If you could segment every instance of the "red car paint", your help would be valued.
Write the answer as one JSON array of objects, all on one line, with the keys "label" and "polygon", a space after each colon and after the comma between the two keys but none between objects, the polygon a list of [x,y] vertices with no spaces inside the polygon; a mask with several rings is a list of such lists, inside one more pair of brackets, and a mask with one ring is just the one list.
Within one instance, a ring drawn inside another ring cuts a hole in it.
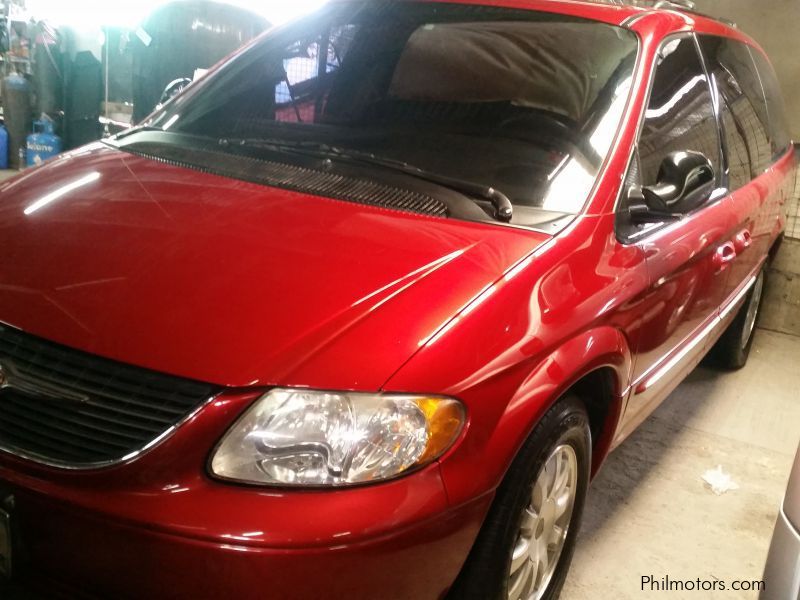
[{"label": "red car paint", "polygon": [[[761,264],[783,228],[782,196],[794,178],[794,157],[788,154],[746,188],[638,243],[624,244],[616,236],[614,210],[646,101],[654,54],[663,37],[678,30],[714,33],[753,43],[740,32],[703,17],[609,5],[568,2],[482,0],[486,4],[562,12],[629,27],[640,37],[640,56],[622,128],[584,212],[556,236],[519,228],[405,214],[245,183],[141,158],[98,144],[68,154],[0,185],[0,321],[59,343],[115,360],[230,387],[158,446],[130,462],[105,469],[75,472],[42,466],[4,453],[0,457],[0,488],[15,494],[15,520],[24,539],[25,558],[37,565],[40,584],[113,597],[442,598],[460,570],[508,464],[541,415],[564,392],[590,373],[604,373],[613,397],[595,449],[594,469],[697,363],[736,312],[726,308]],[[439,461],[411,475],[377,485],[331,491],[292,491],[231,485],[211,479],[206,470],[207,456],[233,421],[264,389],[272,385],[445,394],[460,398],[467,406],[469,423],[460,440]],[[81,185],[29,215],[23,211],[49,192],[77,182]],[[728,241],[740,246],[735,262],[719,265],[714,253]],[[280,291],[289,290],[302,302],[287,303]],[[753,240],[746,246],[739,234],[746,229]],[[673,358],[674,369],[659,372]]]}]

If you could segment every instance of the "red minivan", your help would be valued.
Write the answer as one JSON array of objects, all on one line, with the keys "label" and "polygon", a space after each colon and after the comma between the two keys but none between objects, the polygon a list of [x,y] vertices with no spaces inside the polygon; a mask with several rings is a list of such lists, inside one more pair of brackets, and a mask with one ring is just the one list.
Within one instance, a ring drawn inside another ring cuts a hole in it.
[{"label": "red minivan", "polygon": [[608,454],[668,395],[709,350],[723,367],[742,367],[749,354],[767,262],[784,229],[784,205],[795,181],[795,161],[774,73],[759,46],[735,28],[687,11],[593,2],[532,0],[386,1],[335,1],[308,17],[267,32],[130,131],[63,155],[0,185],[0,571],[19,589],[101,598],[251,598],[290,599],[555,598],[565,580],[590,480]]}]

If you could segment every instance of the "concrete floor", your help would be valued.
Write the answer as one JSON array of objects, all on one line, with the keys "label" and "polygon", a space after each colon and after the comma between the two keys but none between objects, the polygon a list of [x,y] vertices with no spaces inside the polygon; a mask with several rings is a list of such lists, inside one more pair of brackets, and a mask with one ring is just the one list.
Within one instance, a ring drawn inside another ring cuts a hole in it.
[{"label": "concrete floor", "polygon": [[[575,560],[560,600],[612,599],[620,600],[656,597],[660,593],[641,589],[641,576],[731,581],[760,579],[774,525],[800,435],[800,262],[800,242],[787,242],[783,247],[769,281],[758,332],[747,367],[737,372],[721,372],[701,365],[611,456],[591,487]],[[741,488],[717,497],[700,480],[703,473],[721,464]],[[667,592],[669,598],[755,599],[757,592]]]}]

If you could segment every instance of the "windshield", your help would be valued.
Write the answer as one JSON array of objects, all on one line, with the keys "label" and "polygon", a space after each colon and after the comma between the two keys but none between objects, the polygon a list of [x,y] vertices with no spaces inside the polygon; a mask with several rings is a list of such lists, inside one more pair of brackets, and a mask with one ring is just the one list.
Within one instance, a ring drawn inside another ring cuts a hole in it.
[{"label": "windshield", "polygon": [[332,148],[404,163],[433,174],[474,183],[502,192],[514,205],[516,222],[524,223],[530,211],[579,212],[586,201],[619,126],[629,93],[638,45],[635,35],[621,28],[559,14],[470,5],[404,2],[335,3],[308,17],[275,30],[151,118],[145,125],[177,133],[222,140],[235,139]]}]

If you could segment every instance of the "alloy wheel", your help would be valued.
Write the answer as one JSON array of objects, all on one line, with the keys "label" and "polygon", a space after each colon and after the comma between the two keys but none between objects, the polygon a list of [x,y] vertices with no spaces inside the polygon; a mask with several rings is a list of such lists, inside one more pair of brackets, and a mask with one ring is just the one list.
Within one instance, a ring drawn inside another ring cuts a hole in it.
[{"label": "alloy wheel", "polygon": [[512,556],[508,585],[508,600],[540,600],[546,591],[555,571],[565,544],[573,512],[577,489],[578,471],[578,459],[571,445],[563,444],[558,446],[551,452],[532,485],[530,501],[525,507]]}]

